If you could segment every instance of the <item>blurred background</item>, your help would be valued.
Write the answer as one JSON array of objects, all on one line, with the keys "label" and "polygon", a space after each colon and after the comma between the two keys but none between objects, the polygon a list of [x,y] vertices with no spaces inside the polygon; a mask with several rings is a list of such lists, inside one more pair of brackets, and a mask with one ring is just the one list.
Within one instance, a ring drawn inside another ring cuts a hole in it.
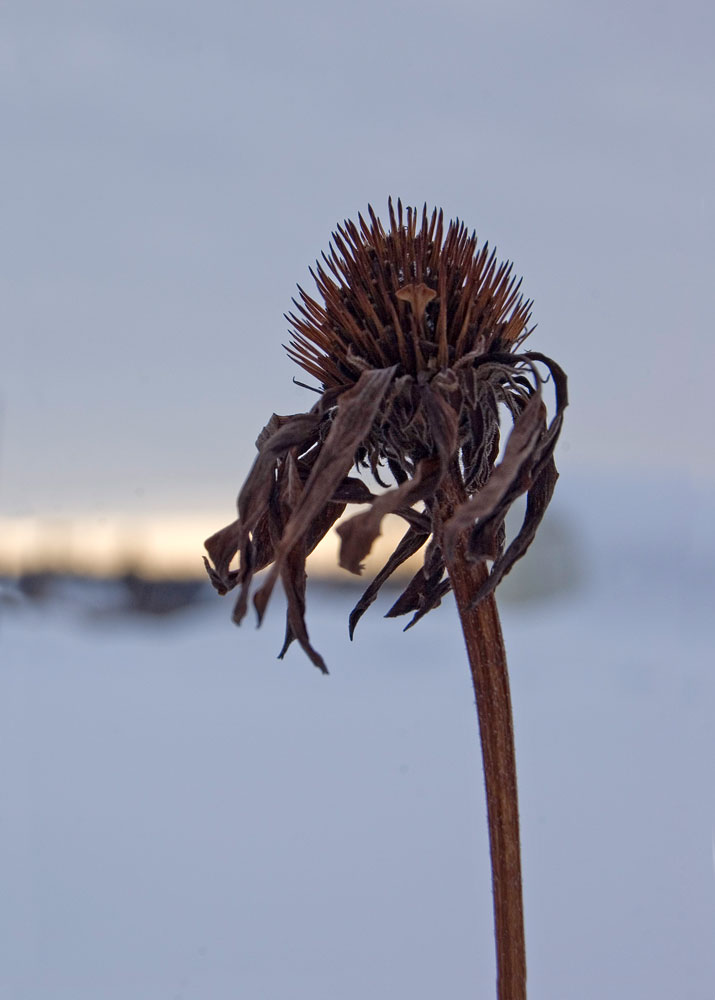
[{"label": "blurred background", "polygon": [[553,357],[568,371],[571,402],[557,456],[562,478],[537,544],[500,589],[513,681],[522,806],[531,997],[711,997],[715,988],[713,558],[715,554],[711,304],[714,173],[712,7],[690,0],[677,6],[537,3],[262,3],[8,0],[0,9],[0,117],[3,143],[0,260],[0,859],[0,994],[16,998],[297,997],[489,996],[494,977],[486,826],[473,700],[451,601],[405,636],[373,610],[348,644],[345,619],[359,592],[333,573],[330,542],[316,567],[307,623],[333,674],[323,681],[297,650],[276,665],[282,634],[279,600],[261,631],[231,626],[229,608],[201,582],[202,539],[233,518],[235,494],[253,458],[255,437],[272,413],[304,411],[313,402],[283,350],[291,298],[338,223],[372,205],[385,216],[388,194],[459,217],[514,264],[534,302],[532,347]]}]

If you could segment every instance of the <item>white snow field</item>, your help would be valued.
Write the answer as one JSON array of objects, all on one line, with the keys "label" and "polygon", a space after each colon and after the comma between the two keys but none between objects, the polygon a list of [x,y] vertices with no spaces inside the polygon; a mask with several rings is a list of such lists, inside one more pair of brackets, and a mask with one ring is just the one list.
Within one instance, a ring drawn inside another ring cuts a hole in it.
[{"label": "white snow field", "polygon": [[[0,996],[9,1000],[436,1000],[494,996],[494,966],[490,876],[480,753],[470,681],[451,599],[407,634],[381,616],[389,596],[367,614],[350,645],[345,625],[353,594],[338,587],[309,594],[309,630],[332,670],[323,678],[297,649],[276,662],[282,638],[281,601],[276,599],[262,630],[231,626],[229,599],[213,601],[175,618],[96,617],[80,605],[27,603],[6,608],[0,621]],[[711,1000],[715,993],[715,711],[713,546],[707,499],[654,487],[633,492],[625,515],[614,484],[580,494],[560,493],[581,538],[585,579],[569,596],[502,606],[513,688],[520,787],[530,1000]]]}]

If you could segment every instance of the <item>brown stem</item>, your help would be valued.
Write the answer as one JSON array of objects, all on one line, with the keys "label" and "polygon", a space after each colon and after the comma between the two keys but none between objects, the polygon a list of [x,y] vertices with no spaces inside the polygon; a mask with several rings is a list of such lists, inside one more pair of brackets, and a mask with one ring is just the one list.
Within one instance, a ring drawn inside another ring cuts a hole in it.
[{"label": "brown stem", "polygon": [[[497,1000],[526,1000],[526,973],[517,784],[512,712],[506,656],[496,603],[492,594],[474,608],[470,608],[471,598],[485,579],[488,571],[484,563],[468,562],[465,556],[465,542],[461,538],[452,557],[447,557],[447,569],[456,599],[469,658],[476,700],[484,767],[493,885],[497,966]],[[447,520],[457,505],[466,499],[460,480],[456,475],[441,488],[438,500],[442,521]]]}]

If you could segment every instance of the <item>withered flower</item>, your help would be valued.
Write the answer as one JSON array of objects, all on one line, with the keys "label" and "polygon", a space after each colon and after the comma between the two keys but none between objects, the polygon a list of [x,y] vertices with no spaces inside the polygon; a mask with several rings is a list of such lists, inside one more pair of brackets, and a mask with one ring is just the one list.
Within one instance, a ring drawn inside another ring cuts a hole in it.
[{"label": "withered flower", "polygon": [[[329,252],[312,272],[320,298],[301,292],[288,319],[292,328],[288,353],[319,385],[319,397],[308,413],[272,417],[257,439],[258,455],[238,496],[238,518],[206,541],[208,574],[220,594],[239,588],[233,618],[239,624],[246,614],[253,575],[271,566],[253,600],[260,621],[279,576],[287,596],[286,634],[280,657],[296,639],[316,666],[328,672],[322,657],[311,644],[305,622],[306,558],[352,503],[370,506],[339,525],[341,567],[359,574],[387,513],[397,514],[406,524],[405,534],[381,571],[364,592],[350,616],[350,634],[392,572],[422,548],[424,562],[386,616],[413,615],[408,628],[454,590],[472,667],[484,753],[494,881],[500,997],[516,1000],[526,995],[516,785],[506,660],[492,591],[530,545],[552,495],[557,477],[553,454],[567,401],[566,378],[560,367],[545,355],[521,349],[528,334],[531,302],[523,299],[509,263],[503,263],[457,220],[445,227],[442,212],[405,210],[398,200],[396,211],[390,201],[387,230],[373,211],[336,229]],[[514,501],[525,493],[527,506],[519,532],[506,545],[505,518]],[[541,395],[544,378],[553,380],[556,411],[550,421]],[[514,424],[499,463],[501,415]],[[366,469],[385,492],[373,492],[358,474]]]}]

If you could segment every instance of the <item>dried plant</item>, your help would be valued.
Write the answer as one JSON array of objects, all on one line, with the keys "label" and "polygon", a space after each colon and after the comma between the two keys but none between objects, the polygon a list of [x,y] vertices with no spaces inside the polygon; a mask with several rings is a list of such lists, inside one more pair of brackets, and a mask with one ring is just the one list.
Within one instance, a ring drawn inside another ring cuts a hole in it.
[{"label": "dried plant", "polygon": [[[557,478],[553,455],[567,401],[565,375],[559,366],[543,354],[521,350],[529,331],[530,302],[523,299],[509,263],[502,263],[457,220],[444,227],[442,212],[421,212],[390,203],[387,230],[373,212],[338,228],[328,254],[312,273],[322,302],[302,290],[288,319],[292,328],[288,354],[319,383],[319,399],[307,413],[272,417],[257,439],[258,454],[238,497],[238,518],[206,541],[208,574],[220,594],[238,587],[233,619],[239,624],[246,614],[253,574],[271,566],[253,599],[260,623],[278,576],[287,595],[286,634],[280,657],[296,639],[316,666],[328,672],[322,657],[311,643],[305,622],[306,558],[352,503],[370,506],[339,524],[341,567],[359,574],[387,513],[400,516],[407,530],[387,562],[360,598],[350,617],[350,635],[384,583],[401,564],[424,547],[424,562],[386,616],[413,615],[409,628],[453,590],[462,623],[476,695],[485,770],[492,861],[500,1000],[521,1000],[526,994],[516,770],[506,659],[493,590],[529,546],[551,498]],[[519,531],[507,546],[504,519],[515,500],[525,493],[527,506]],[[550,421],[541,395],[545,371],[555,384],[555,413]],[[501,414],[508,415],[513,425],[499,464]],[[375,493],[353,471],[368,470],[385,492]]]}]

